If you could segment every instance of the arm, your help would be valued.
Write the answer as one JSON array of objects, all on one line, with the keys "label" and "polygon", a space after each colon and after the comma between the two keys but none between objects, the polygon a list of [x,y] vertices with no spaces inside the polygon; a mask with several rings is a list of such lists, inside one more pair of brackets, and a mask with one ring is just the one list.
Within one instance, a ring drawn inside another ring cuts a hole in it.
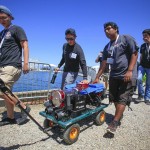
[{"label": "arm", "polygon": [[99,55],[98,55],[95,61],[97,64],[99,61]]},{"label": "arm", "polygon": [[132,54],[131,58],[128,69],[124,77],[124,81],[127,82],[131,80],[132,76],[132,72],[137,61],[138,56],[138,52],[136,51]]},{"label": "arm", "polygon": [[57,68],[55,68],[55,72],[58,72],[60,68],[64,63],[65,61],[63,56],[61,60],[60,62],[61,63],[59,63]]},{"label": "arm", "polygon": [[22,47],[23,51],[24,60],[23,71],[24,75],[25,74],[29,72],[29,68],[28,64],[29,60],[29,53],[28,42],[26,41],[21,41],[20,43]]},{"label": "arm", "polygon": [[58,63],[58,68],[59,68],[63,65],[65,61],[64,56],[62,56],[62,58],[59,64]]},{"label": "arm", "polygon": [[93,82],[94,83],[98,83],[99,81],[99,77],[101,76],[105,69],[107,64],[107,60],[103,60],[100,67],[95,79]]},{"label": "arm", "polygon": [[136,42],[134,38],[128,35],[129,36],[125,36],[128,47],[127,51],[128,49],[128,51],[131,55],[131,57],[129,61],[130,61],[129,64],[128,69],[124,76],[124,81],[127,82],[131,81],[132,77],[133,70],[136,63],[137,62],[138,54],[139,47]]},{"label": "arm", "polygon": [[87,67],[85,57],[82,49],[80,49],[79,54],[79,60],[80,58],[79,62],[80,60],[80,64],[83,74],[83,80],[87,80]]},{"label": "arm", "polygon": [[24,63],[23,66],[23,73],[28,73],[29,71],[28,60],[29,62],[29,53],[28,42],[27,37],[25,32],[21,27],[17,26],[15,26],[16,29],[14,35],[16,40],[17,38],[17,41],[20,41],[20,44],[23,50]]},{"label": "arm", "polygon": [[57,72],[59,71],[61,66],[63,65],[65,61],[63,57],[62,58],[59,64],[58,63],[58,67],[54,69],[56,73]]},{"label": "arm", "polygon": [[104,53],[100,52],[97,57],[95,61],[96,63],[101,62],[102,62],[102,58],[103,54]]}]

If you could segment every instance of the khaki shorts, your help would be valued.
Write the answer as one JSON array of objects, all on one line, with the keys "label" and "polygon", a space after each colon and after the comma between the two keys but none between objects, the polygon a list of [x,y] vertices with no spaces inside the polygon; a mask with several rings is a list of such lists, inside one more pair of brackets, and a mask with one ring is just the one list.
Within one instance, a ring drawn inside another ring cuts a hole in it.
[{"label": "khaki shorts", "polygon": [[[15,82],[20,78],[22,70],[19,68],[18,68],[11,66],[7,66],[3,67],[0,67],[0,77],[4,82],[7,87],[11,90],[12,90],[12,88]],[[2,95],[1,91],[0,90],[0,95]]]}]

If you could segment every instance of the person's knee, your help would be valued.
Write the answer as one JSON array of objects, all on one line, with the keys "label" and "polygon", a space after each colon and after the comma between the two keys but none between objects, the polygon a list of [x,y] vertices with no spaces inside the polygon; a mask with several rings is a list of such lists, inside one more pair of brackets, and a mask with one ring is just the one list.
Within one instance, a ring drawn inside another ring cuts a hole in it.
[{"label": "person's knee", "polygon": [[121,101],[117,101],[116,104],[117,106],[121,105],[119,106],[125,107],[130,105],[131,101],[125,100],[119,100]]}]

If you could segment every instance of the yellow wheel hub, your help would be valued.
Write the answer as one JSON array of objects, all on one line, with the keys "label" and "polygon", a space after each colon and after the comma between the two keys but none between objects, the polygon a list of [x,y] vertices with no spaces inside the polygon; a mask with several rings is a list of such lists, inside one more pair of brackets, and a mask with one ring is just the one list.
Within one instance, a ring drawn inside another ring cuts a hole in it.
[{"label": "yellow wheel hub", "polygon": [[70,132],[70,139],[72,139],[72,140],[76,138],[78,134],[78,132],[77,128],[72,128]]},{"label": "yellow wheel hub", "polygon": [[100,120],[102,123],[105,119],[105,113],[102,113],[100,116]]}]

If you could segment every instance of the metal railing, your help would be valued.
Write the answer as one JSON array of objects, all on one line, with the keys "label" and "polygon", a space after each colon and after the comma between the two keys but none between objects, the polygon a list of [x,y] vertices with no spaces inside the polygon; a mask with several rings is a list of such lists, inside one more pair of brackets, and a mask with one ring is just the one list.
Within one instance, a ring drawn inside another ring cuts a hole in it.
[{"label": "metal railing", "polygon": [[47,98],[48,93],[50,89],[50,80],[52,71],[52,67],[49,64],[36,62],[29,62],[29,72],[28,74],[24,74],[22,73],[20,78],[19,79],[15,84],[13,88],[13,90],[14,94],[18,96],[19,99],[27,102],[30,101],[34,101],[33,103],[38,100],[40,101]]}]

